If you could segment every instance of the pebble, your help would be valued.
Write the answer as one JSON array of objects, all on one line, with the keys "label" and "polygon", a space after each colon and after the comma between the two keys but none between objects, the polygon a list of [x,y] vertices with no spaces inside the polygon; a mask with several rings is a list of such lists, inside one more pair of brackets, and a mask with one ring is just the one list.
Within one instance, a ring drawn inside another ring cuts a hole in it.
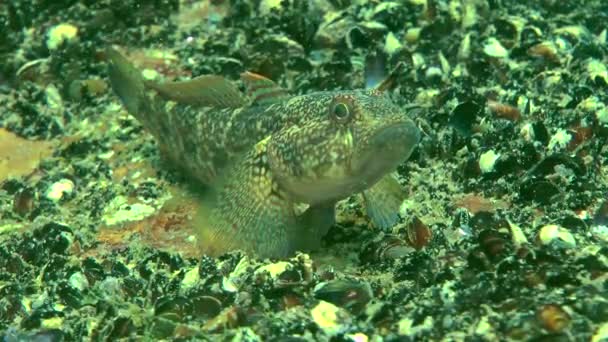
[{"label": "pebble", "polygon": [[351,321],[350,314],[346,310],[325,301],[320,301],[311,311],[311,315],[313,320],[324,333],[329,336],[334,336],[344,332],[347,328]]},{"label": "pebble", "polygon": [[55,26],[50,29],[48,33],[46,44],[49,50],[54,50],[58,48],[63,42],[72,40],[77,38],[78,32],[78,28],[72,24],[63,23]]},{"label": "pebble", "polygon": [[54,202],[57,202],[62,199],[64,195],[72,193],[74,188],[74,183],[70,180],[64,178],[52,184],[49,188],[45,194],[46,198]]},{"label": "pebble", "polygon": [[501,154],[498,154],[492,150],[489,150],[481,155],[480,157],[479,164],[480,170],[484,173],[488,173],[493,171],[496,162],[499,158]]},{"label": "pebble", "polygon": [[489,38],[486,42],[483,48],[484,53],[489,56],[491,57],[498,58],[504,58],[508,57],[508,52],[497,39],[493,38]]},{"label": "pebble", "polygon": [[573,235],[565,228],[554,224],[549,225],[543,226],[540,230],[538,235],[540,242],[544,245],[554,244],[559,247],[568,248],[576,248],[576,242]]}]

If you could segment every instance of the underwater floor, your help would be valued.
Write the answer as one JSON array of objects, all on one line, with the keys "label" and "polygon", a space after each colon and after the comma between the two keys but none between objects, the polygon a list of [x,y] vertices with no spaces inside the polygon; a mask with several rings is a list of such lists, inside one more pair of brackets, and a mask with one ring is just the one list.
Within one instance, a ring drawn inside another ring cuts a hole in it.
[{"label": "underwater floor", "polygon": [[[0,336],[3,341],[155,340],[248,341],[608,341],[608,1],[409,0],[405,1],[319,0],[221,0],[17,1],[0,2]],[[162,160],[153,137],[124,109],[109,85],[104,49],[112,44],[151,79],[184,79],[205,74],[221,75],[238,83],[240,73],[249,70],[272,79],[296,95],[323,90],[373,88],[399,62],[406,64],[390,95],[395,104],[409,108],[422,136],[410,159],[398,167],[399,181],[405,194],[398,224],[383,230],[371,224],[359,195],[338,203],[336,223],[323,239],[321,250],[276,260],[262,260],[235,250],[218,257],[200,256],[195,230],[200,188]]]}]

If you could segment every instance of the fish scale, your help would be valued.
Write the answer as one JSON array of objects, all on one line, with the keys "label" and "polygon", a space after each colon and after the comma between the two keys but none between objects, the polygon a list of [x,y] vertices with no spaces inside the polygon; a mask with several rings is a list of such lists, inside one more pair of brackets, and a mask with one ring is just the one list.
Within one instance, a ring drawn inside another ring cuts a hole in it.
[{"label": "fish scale", "polygon": [[[127,59],[114,49],[108,49],[109,74],[112,87],[130,114],[134,115],[155,138],[163,155],[195,179],[211,188],[206,208],[199,213],[203,221],[198,233],[202,253],[215,255],[238,249],[260,257],[286,257],[299,250],[319,249],[321,239],[335,220],[335,202],[361,192],[372,222],[383,229],[398,221],[398,208],[405,195],[394,175],[397,166],[407,160],[419,139],[419,130],[404,110],[394,105],[383,93],[394,82],[395,72],[375,90],[325,91],[293,96],[267,78],[250,72],[243,73],[241,77],[248,91],[245,96],[229,81],[219,76],[205,75],[188,81],[159,83],[144,80],[140,72]],[[302,205],[309,207],[302,214],[295,209]]]}]

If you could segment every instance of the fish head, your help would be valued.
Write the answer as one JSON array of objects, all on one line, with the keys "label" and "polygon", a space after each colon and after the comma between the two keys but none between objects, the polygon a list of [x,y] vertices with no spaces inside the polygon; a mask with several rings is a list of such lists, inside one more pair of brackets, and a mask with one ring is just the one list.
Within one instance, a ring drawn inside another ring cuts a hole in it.
[{"label": "fish head", "polygon": [[[403,108],[399,107],[378,91],[367,91],[333,92],[306,95],[292,100],[293,106],[286,106],[284,110],[300,110],[292,115],[300,119],[273,135],[268,144],[268,159],[274,177],[280,185],[298,201],[311,204],[315,204],[339,200],[369,188],[385,175],[393,171],[410,156],[420,137],[419,130]],[[308,107],[298,105],[308,100]]]}]

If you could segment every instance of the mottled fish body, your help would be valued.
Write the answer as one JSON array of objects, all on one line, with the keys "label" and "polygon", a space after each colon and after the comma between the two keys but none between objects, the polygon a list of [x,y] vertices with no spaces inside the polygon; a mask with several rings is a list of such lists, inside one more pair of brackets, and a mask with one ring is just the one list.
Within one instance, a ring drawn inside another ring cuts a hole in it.
[{"label": "mottled fish body", "polygon": [[[402,198],[397,199],[399,185],[392,174],[398,165],[408,158],[419,139],[419,132],[410,118],[381,93],[392,82],[386,81],[374,90],[332,91],[292,96],[269,79],[253,73],[244,73],[241,78],[248,90],[246,97],[229,81],[219,76],[209,75],[182,82],[158,83],[143,80],[140,72],[115,50],[108,49],[109,73],[112,86],[129,113],[135,116],[156,139],[163,156],[197,180],[215,189],[212,209],[206,214],[208,222],[199,234],[204,254],[218,254],[235,249],[241,249],[261,257],[284,257],[296,251],[317,248],[321,237],[333,223],[335,202],[362,191],[372,220],[380,226],[392,225],[397,218],[397,208]],[[299,204],[307,204],[310,208],[298,216],[294,207]]]}]

